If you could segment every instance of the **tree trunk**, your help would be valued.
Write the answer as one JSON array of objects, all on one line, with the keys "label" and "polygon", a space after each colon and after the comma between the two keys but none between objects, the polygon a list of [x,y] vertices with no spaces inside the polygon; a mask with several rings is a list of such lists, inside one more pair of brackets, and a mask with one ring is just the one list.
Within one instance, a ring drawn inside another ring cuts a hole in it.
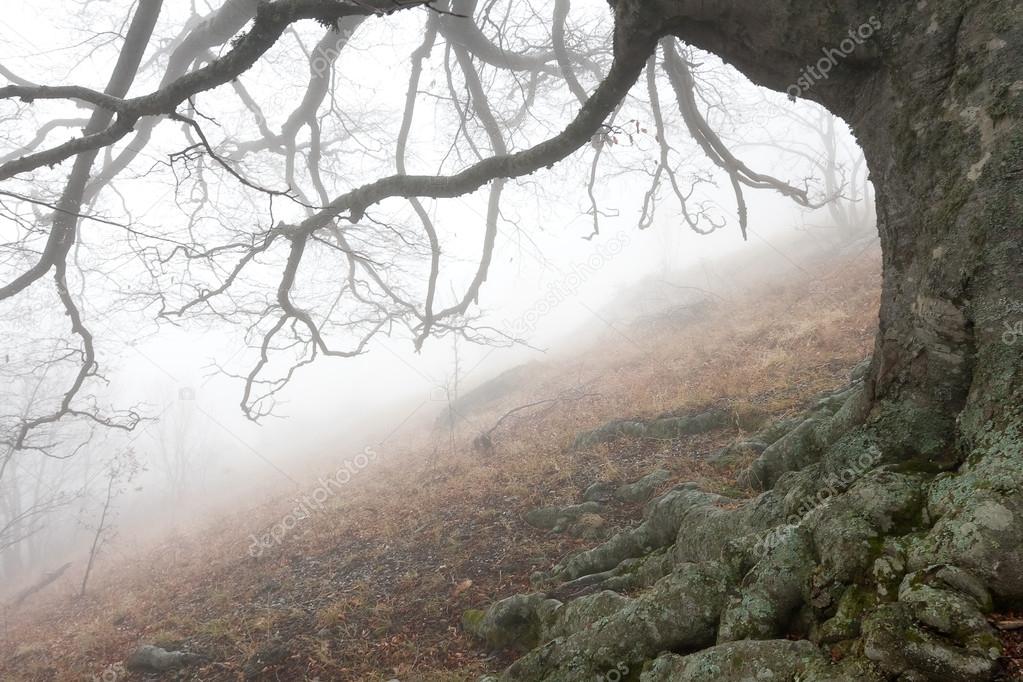
[{"label": "tree trunk", "polygon": [[534,643],[548,641],[506,670],[503,679],[587,679],[627,668],[627,679],[660,680],[740,680],[768,667],[782,679],[987,680],[996,674],[1000,643],[985,617],[994,608],[1023,606],[1023,228],[1023,56],[1023,5],[1017,0],[937,0],[891,3],[841,0],[825,3],[775,1],[616,0],[617,44],[669,34],[720,56],[760,85],[817,101],[850,124],[864,150],[874,184],[883,257],[883,291],[874,354],[865,379],[835,413],[816,413],[766,449],[744,479],[765,491],[741,508],[723,510],[722,498],[690,489],[675,489],[653,505],[643,524],[554,568],[548,580],[588,588],[647,590],[634,598],[590,595],[563,606],[549,600],[502,602],[466,623],[485,636],[510,611],[533,620]]},{"label": "tree trunk", "polygon": [[[1023,295],[1019,188],[1023,172],[1023,132],[1020,127],[1023,86],[1023,59],[1019,55],[1023,9],[1017,0],[974,2],[948,0],[924,3],[814,3],[765,2],[740,14],[727,3],[716,3],[694,22],[678,18],[675,34],[728,60],[758,84],[818,101],[850,124],[866,155],[877,191],[877,210],[884,257],[884,289],[879,332],[872,373],[875,399],[903,401],[925,412],[936,412],[951,434],[955,415],[965,409],[963,431],[972,439],[988,422],[1003,427],[1018,417],[1020,347],[1005,343],[1003,336],[1023,315],[1018,308]],[[819,79],[807,67],[828,71]]]}]

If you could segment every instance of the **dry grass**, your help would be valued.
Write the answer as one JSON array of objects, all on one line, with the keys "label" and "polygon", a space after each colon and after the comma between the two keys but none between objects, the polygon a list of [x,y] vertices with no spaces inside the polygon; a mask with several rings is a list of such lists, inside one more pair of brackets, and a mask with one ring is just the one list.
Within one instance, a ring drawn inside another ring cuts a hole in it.
[{"label": "dry grass", "polygon": [[[520,387],[462,425],[454,452],[448,451],[446,435],[436,464],[428,464],[438,446],[427,428],[417,428],[392,445],[342,494],[329,499],[327,511],[303,521],[283,542],[257,559],[247,555],[249,532],[277,521],[292,506],[283,495],[185,536],[172,537],[147,554],[106,563],[89,597],[73,601],[55,591],[10,619],[0,650],[0,680],[81,680],[119,662],[140,642],[204,652],[213,662],[189,673],[205,681],[242,679],[249,661],[261,654],[266,666],[248,667],[254,678],[272,680],[469,680],[508,661],[482,651],[459,630],[461,612],[528,588],[528,576],[587,544],[578,540],[533,529],[522,521],[524,513],[540,505],[576,501],[580,490],[593,481],[634,478],[660,465],[684,480],[698,480],[711,487],[731,490],[732,478],[705,465],[705,456],[738,436],[735,428],[673,442],[624,442],[575,453],[567,447],[576,433],[615,418],[726,406],[737,415],[759,412],[778,417],[798,411],[817,393],[843,385],[851,367],[867,355],[873,340],[879,289],[877,253],[871,252],[795,280],[772,284],[758,295],[716,305],[692,321],[666,315],[593,339],[589,349],[533,367]],[[495,432],[496,452],[483,459],[467,445],[480,429],[489,427],[510,408],[581,387],[600,396],[538,408],[508,421]],[[620,508],[608,521],[616,527],[636,520],[639,507]]]}]

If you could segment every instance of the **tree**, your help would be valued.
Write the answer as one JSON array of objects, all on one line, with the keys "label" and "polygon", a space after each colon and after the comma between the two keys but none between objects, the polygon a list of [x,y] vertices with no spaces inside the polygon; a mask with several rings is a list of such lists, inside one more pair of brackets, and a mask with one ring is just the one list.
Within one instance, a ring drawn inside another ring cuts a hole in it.
[{"label": "tree", "polygon": [[[204,315],[251,329],[258,358],[245,378],[242,407],[253,419],[267,413],[288,377],[318,356],[347,356],[363,352],[376,334],[404,327],[418,345],[432,335],[494,333],[456,325],[484,288],[498,230],[502,194],[581,153],[597,156],[645,133],[628,95],[646,72],[647,113],[659,151],[650,198],[662,180],[670,185],[683,223],[701,232],[721,224],[690,201],[694,179],[684,183],[668,135],[684,128],[735,193],[739,226],[748,224],[745,191],[765,188],[812,207],[835,198],[759,172],[740,160],[706,121],[690,47],[715,54],[762,87],[817,102],[849,123],[865,154],[874,184],[885,271],[877,341],[867,377],[834,416],[811,419],[764,452],[744,480],[765,491],[752,502],[721,510],[719,497],[687,489],[657,504],[687,522],[659,540],[672,548],[656,583],[638,597],[578,605],[576,626],[504,671],[505,679],[580,679],[625,665],[633,671],[665,651],[704,650],[724,661],[785,659],[778,666],[808,665],[807,648],[779,639],[790,632],[818,637],[839,607],[859,609],[840,639],[852,642],[835,678],[985,679],[993,674],[998,645],[983,617],[984,609],[1023,602],[1023,529],[1020,346],[1011,335],[1023,293],[1020,177],[1023,170],[1021,11],[1016,0],[933,0],[928,3],[614,0],[609,18],[585,17],[586,32],[570,26],[568,0],[547,7],[516,4],[313,0],[231,1],[172,40],[161,84],[145,96],[125,96],[161,3],[141,0],[108,90],[13,82],[0,99],[77,101],[93,111],[85,135],[0,164],[8,195],[53,209],[41,248],[35,229],[19,234],[0,301],[17,296],[48,273],[83,348],[81,370],[54,418],[81,417],[129,427],[129,423],[71,407],[94,370],[93,340],[67,287],[68,254],[84,233],[86,192],[94,201],[147,144],[158,119],[174,120],[189,143],[170,163],[191,187],[189,231],[136,237],[149,245],[149,297],[164,318]],[[413,9],[423,12],[423,42],[413,55],[406,105],[389,160],[396,172],[352,179],[336,149],[347,138],[319,109],[333,104],[327,74],[360,28]],[[239,80],[306,18],[331,28],[309,57],[310,77],[305,98],[276,134]],[[484,189],[488,192],[479,261],[458,299],[440,304],[443,227],[434,220],[428,203]],[[424,71],[440,37],[447,41],[439,73],[454,112],[452,152],[432,174],[408,174],[408,146]],[[249,196],[302,207],[299,218],[252,221],[205,230],[209,185],[233,180]],[[851,469],[866,452],[870,465],[860,481],[782,531],[765,557],[743,542],[784,524],[792,501],[822,493],[828,476]],[[258,138],[210,140],[207,92],[229,86],[257,120]],[[574,558],[555,575],[596,582],[622,559],[644,560],[639,536],[625,535],[616,546]],[[32,196],[23,186],[48,166],[74,160],[71,177],[57,202]],[[560,121],[558,93],[569,93],[576,115],[556,132],[525,146],[534,117]],[[688,663],[669,654],[652,665],[651,679],[670,679]],[[302,286],[335,267],[343,273],[333,288]],[[280,263],[276,289],[265,297],[258,276]],[[266,165],[286,168],[286,183],[267,185]],[[667,121],[661,88],[670,93],[679,118]],[[590,190],[594,230],[600,226],[599,193]],[[218,57],[208,52],[249,24]],[[613,28],[612,46],[599,39],[602,24]],[[351,345],[332,346],[331,335],[345,337]],[[106,159],[88,179],[101,149]]]},{"label": "tree", "polygon": [[195,404],[195,397],[191,389],[181,389],[172,395],[164,391],[161,399],[153,403],[165,405],[157,422],[152,429],[151,464],[165,487],[170,501],[174,507],[172,514],[176,514],[181,505],[189,496],[203,493],[210,463],[217,458],[219,446]]},{"label": "tree", "polygon": [[[783,153],[786,162],[793,158],[806,163],[823,182],[826,194],[836,198],[826,205],[831,223],[827,226],[840,230],[844,236],[872,228],[875,210],[866,162],[861,153],[849,149],[838,129],[843,125],[834,115],[824,109],[798,108],[792,105],[781,107],[766,98],[759,104],[773,113],[770,121],[775,124],[780,116],[792,121],[793,127],[780,131],[771,131],[766,141],[741,143],[736,148],[764,148]],[[809,142],[802,141],[809,136]]]},{"label": "tree", "polygon": [[87,528],[93,533],[87,561],[78,596],[84,596],[96,561],[104,545],[111,540],[117,529],[113,526],[114,516],[114,505],[117,496],[125,491],[125,487],[139,471],[139,465],[132,451],[128,450],[117,454],[107,465],[104,473],[106,479],[101,498],[99,517],[95,525]]},{"label": "tree", "polygon": [[[38,449],[17,448],[7,439],[0,441],[0,574],[8,584],[16,584],[25,569],[49,558],[55,527],[55,521],[82,492],[75,481],[78,454],[84,450],[88,460],[88,448],[92,434],[87,429],[74,436],[66,431],[63,435],[69,443],[63,457],[55,458],[37,455],[50,452],[45,446]],[[59,391],[58,378],[49,375],[58,358],[71,351],[61,339],[50,338],[42,355],[45,360],[41,366],[28,367],[8,358],[0,372],[6,390],[0,402],[0,421],[6,434],[16,433],[34,411],[46,408],[45,401]],[[6,347],[17,347],[15,342]]]}]

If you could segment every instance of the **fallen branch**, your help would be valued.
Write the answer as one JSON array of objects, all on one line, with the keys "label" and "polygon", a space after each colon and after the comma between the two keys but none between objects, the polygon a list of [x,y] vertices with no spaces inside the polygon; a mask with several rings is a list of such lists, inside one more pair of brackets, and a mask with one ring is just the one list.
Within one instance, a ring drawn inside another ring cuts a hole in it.
[{"label": "fallen branch", "polygon": [[482,432],[473,440],[473,450],[481,454],[490,454],[494,450],[492,435],[501,424],[507,419],[524,410],[547,404],[552,405],[562,402],[576,401],[589,397],[599,397],[599,393],[587,393],[571,396],[563,395],[553,398],[533,402],[516,407],[503,414],[490,429]]},{"label": "fallen branch", "polygon": [[29,587],[19,592],[17,596],[10,604],[10,608],[17,608],[30,597],[41,591],[61,577],[72,564],[69,562],[54,571],[44,574],[41,579]]}]

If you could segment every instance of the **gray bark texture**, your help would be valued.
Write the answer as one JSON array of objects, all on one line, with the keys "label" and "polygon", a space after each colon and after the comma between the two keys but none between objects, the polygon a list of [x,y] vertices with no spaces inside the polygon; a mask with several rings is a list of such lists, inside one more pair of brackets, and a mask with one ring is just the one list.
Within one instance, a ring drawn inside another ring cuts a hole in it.
[{"label": "gray bark texture", "polygon": [[[1016,332],[1023,295],[1023,126],[1023,5],[1018,0],[887,2],[617,0],[617,46],[643,46],[669,35],[718,55],[761,86],[815,100],[850,124],[864,150],[877,192],[878,223],[883,251],[883,291],[874,354],[864,378],[853,380],[841,404],[818,410],[780,436],[753,438],[768,445],[741,480],[759,494],[741,505],[682,485],[649,505],[643,524],[568,560],[537,580],[539,593],[466,616],[467,628],[495,641],[499,614],[513,610],[528,627],[516,642],[529,651],[501,675],[501,680],[899,680],[991,680],[999,674],[1001,643],[985,617],[993,610],[1023,605],[1023,340]],[[545,597],[567,584],[590,586],[589,594],[564,603]]]}]

